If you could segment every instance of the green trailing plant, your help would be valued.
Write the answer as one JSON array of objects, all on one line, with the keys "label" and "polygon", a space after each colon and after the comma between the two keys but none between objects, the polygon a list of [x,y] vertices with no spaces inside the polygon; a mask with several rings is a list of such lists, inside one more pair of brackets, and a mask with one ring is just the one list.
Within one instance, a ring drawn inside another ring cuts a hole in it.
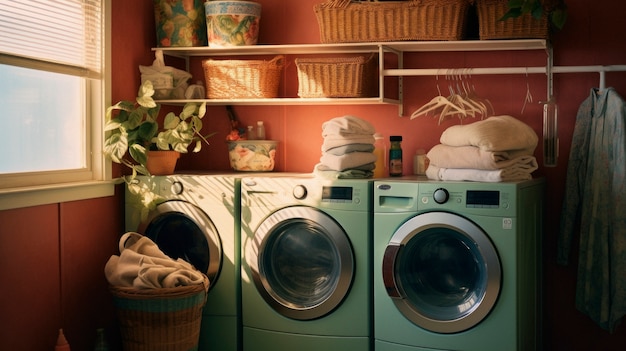
[{"label": "green trailing plant", "polygon": [[152,188],[143,186],[133,180],[138,174],[151,175],[146,166],[149,150],[171,150],[187,154],[191,145],[193,153],[201,150],[203,142],[209,144],[208,140],[215,132],[205,135],[200,134],[203,126],[202,119],[206,112],[206,102],[198,103],[192,102],[186,103],[178,116],[172,112],[167,113],[163,120],[163,125],[159,127],[158,120],[161,105],[153,100],[154,90],[152,82],[146,80],[139,88],[136,101],[121,101],[114,105],[107,108],[105,130],[107,134],[103,147],[104,155],[114,162],[126,166],[132,170],[132,175],[125,177],[130,192],[140,197],[144,206],[148,211],[163,199],[156,194]]},{"label": "green trailing plant", "polygon": [[[154,89],[151,81],[145,81],[140,87],[136,101],[121,101],[106,110],[106,120],[105,131],[108,135],[105,140],[104,152],[112,161],[127,166],[135,174],[151,175],[146,167],[148,150],[172,150],[187,154],[190,146],[194,145],[193,152],[201,151],[202,142],[209,144],[207,139],[215,133],[203,136],[201,130],[203,126],[202,119],[206,112],[206,103],[196,103],[192,102],[185,104],[179,116],[170,111],[164,118],[162,128],[158,123],[158,117],[161,107],[153,100]],[[127,152],[130,157],[126,157]]]},{"label": "green trailing plant", "polygon": [[508,10],[500,20],[505,20],[509,18],[515,18],[527,13],[529,13],[533,18],[540,19],[545,14],[547,15],[550,22],[556,29],[562,29],[567,19],[567,6],[563,0],[508,0]]}]

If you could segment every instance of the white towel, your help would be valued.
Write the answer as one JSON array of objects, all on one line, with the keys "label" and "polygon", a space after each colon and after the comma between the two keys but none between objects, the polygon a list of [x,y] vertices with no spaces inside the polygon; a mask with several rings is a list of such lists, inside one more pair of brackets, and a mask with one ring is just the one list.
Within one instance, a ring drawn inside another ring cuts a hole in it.
[{"label": "white towel", "polygon": [[331,149],[338,147],[346,146],[352,144],[374,144],[375,140],[373,134],[369,135],[357,134],[353,134],[355,135],[346,136],[332,135],[324,137],[324,141],[321,148],[322,152],[325,152]]},{"label": "white towel", "polygon": [[346,115],[348,116],[338,117],[334,118],[322,124],[322,136],[335,135],[341,135],[348,136],[354,134],[359,134],[372,135],[375,133],[375,129],[369,122],[354,116]]},{"label": "white towel", "polygon": [[349,169],[354,169],[364,165],[376,163],[375,162],[377,158],[375,154],[368,152],[353,152],[348,154],[340,155],[334,155],[325,153],[321,156],[320,161],[323,166],[327,167],[326,171],[327,170],[343,171]]},{"label": "white towel", "polygon": [[442,168],[455,168],[476,169],[493,170],[505,168],[515,164],[521,164],[531,162],[533,155],[526,155],[524,151],[489,151],[483,150],[475,146],[452,146],[441,144],[437,144],[427,154],[429,163]]},{"label": "white towel", "polygon": [[497,182],[523,180],[533,179],[531,173],[538,168],[536,160],[534,156],[532,161],[526,164],[516,164],[503,169],[491,170],[470,169],[458,168],[441,168],[434,165],[430,164],[426,171],[426,176],[430,179],[434,180],[455,181],[469,181],[492,182]]},{"label": "white towel", "polygon": [[111,285],[122,287],[147,288],[166,288],[200,284],[204,284],[204,275],[198,271],[189,263],[181,259],[174,260],[164,254],[152,240],[138,233],[130,232],[123,235],[119,243],[120,255],[112,255],[105,265],[105,276]]},{"label": "white towel", "polygon": [[534,130],[524,123],[513,117],[504,115],[502,116],[493,116],[481,121],[476,122],[465,125],[457,125],[447,128],[442,134],[440,140],[442,144],[453,146],[475,146],[486,151],[504,151],[521,150],[527,154],[532,155],[538,143],[538,138]]}]

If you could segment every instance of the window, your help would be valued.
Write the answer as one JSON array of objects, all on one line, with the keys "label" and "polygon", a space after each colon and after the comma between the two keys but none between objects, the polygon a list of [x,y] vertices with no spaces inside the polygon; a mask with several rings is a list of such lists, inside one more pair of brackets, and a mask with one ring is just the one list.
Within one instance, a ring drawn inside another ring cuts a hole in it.
[{"label": "window", "polygon": [[[107,195],[84,188],[110,178],[101,150],[105,87],[105,36],[110,28],[107,24],[111,7],[100,0],[68,0],[58,1],[0,0],[0,160],[0,209],[19,206],[76,199],[76,195],[68,196],[59,193],[59,189],[64,189],[83,198]],[[25,193],[38,197],[37,202],[7,205],[3,203]],[[46,201],[39,191],[55,189]]]}]

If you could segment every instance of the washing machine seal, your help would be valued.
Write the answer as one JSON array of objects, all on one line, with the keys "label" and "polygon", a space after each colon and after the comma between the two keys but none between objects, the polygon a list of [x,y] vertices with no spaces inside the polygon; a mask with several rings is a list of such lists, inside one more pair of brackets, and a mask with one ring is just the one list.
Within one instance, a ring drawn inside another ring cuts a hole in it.
[{"label": "washing machine seal", "polygon": [[388,294],[400,312],[408,319],[421,328],[439,333],[457,333],[471,328],[480,323],[489,313],[495,305],[501,288],[501,264],[495,247],[487,235],[478,225],[466,218],[456,214],[444,212],[430,212],[416,215],[400,226],[393,235],[384,253],[382,271],[384,284]]},{"label": "washing machine seal", "polygon": [[312,320],[326,315],[339,306],[349,292],[354,276],[354,259],[352,246],[343,228],[330,216],[315,208],[303,206],[295,206],[281,209],[271,214],[261,223],[254,236],[254,257],[249,257],[248,261],[256,288],[268,304],[281,315],[298,320]]},{"label": "washing machine seal", "polygon": [[208,215],[200,208],[188,202],[180,200],[170,200],[157,205],[148,215],[147,219],[140,224],[138,231],[153,240],[164,253],[174,259],[182,258],[207,275],[211,288],[217,280],[222,263],[223,251],[219,233]]}]

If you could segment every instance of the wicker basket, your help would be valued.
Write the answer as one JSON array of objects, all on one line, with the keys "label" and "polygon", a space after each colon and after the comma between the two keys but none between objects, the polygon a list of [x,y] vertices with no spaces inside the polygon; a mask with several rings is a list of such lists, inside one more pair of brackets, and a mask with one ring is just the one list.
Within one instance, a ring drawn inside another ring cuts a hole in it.
[{"label": "wicker basket", "polygon": [[281,74],[284,64],[284,56],[280,55],[270,60],[218,60],[208,59],[203,61],[203,66],[207,88],[207,98],[212,99],[231,99],[254,98],[272,98],[277,97]]},{"label": "wicker basket", "polygon": [[461,40],[464,34],[469,6],[469,0],[414,0],[398,2],[350,2],[350,0],[328,0],[327,2],[315,5],[314,9],[320,29],[321,43],[369,42],[380,41],[429,40]]},{"label": "wicker basket", "polygon": [[110,290],[112,294],[117,316],[119,321],[123,347],[125,351],[182,351],[197,350],[199,340],[202,310],[206,301],[208,286],[208,281],[205,276],[205,284],[172,288],[148,289],[139,289],[111,286]]},{"label": "wicker basket", "polygon": [[547,39],[549,36],[549,32],[547,16],[544,14],[541,19],[535,19],[528,13],[516,18],[510,18],[500,22],[500,20],[508,10],[507,5],[507,0],[476,0],[479,25],[479,35],[481,40],[496,39]]},{"label": "wicker basket", "polygon": [[372,54],[369,56],[361,56],[341,58],[299,58],[295,60],[298,76],[298,95],[303,98],[310,98],[333,97],[331,98],[344,97],[348,98],[371,97],[377,95],[377,83],[376,79],[377,65],[376,55]]}]

